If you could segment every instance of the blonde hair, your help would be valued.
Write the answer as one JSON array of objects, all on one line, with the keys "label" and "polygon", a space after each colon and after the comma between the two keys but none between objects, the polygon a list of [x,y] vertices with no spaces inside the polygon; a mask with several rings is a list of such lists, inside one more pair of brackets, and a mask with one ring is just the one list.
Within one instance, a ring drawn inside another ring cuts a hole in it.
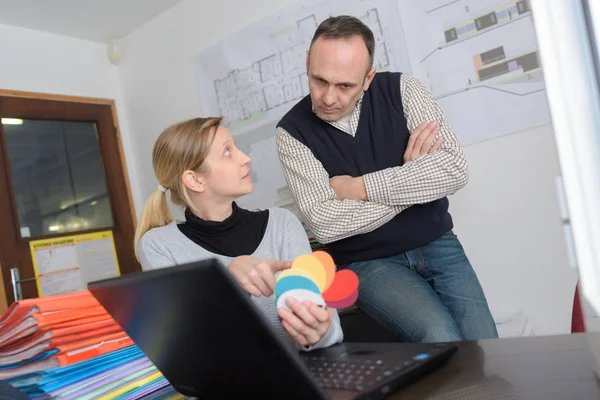
[{"label": "blonde hair", "polygon": [[[152,159],[154,171],[159,185],[170,191],[172,204],[184,207],[194,208],[187,191],[182,181],[182,173],[187,170],[200,170],[213,141],[217,130],[222,121],[222,117],[208,117],[206,118],[195,118],[175,124],[164,130],[155,142]],[[136,257],[139,262],[138,248],[141,237],[147,232],[154,228],[164,226],[175,220],[167,207],[166,193],[158,188],[147,198],[140,220],[135,233],[134,248]]]}]

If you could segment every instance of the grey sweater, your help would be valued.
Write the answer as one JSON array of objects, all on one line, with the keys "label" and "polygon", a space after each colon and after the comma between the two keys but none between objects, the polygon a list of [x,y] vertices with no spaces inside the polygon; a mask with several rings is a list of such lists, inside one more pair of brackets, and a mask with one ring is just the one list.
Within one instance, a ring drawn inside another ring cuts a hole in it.
[{"label": "grey sweater", "polygon": [[[229,265],[233,258],[209,252],[186,237],[176,225],[181,221],[174,221],[166,226],[152,229],[142,236],[138,250],[141,265],[144,270],[148,270],[172,266],[210,258],[215,258],[222,262],[225,266]],[[301,224],[293,213],[286,209],[280,208],[269,208],[269,219],[263,239],[251,257],[287,261],[293,261],[298,256],[311,253],[311,247]],[[277,314],[273,296],[267,297],[252,297],[253,302],[266,317],[278,335],[290,343],[295,343],[283,327]],[[307,351],[330,346],[343,340],[343,335],[337,311],[332,309],[333,319],[328,332],[319,343],[307,348],[295,344],[297,349]]]}]

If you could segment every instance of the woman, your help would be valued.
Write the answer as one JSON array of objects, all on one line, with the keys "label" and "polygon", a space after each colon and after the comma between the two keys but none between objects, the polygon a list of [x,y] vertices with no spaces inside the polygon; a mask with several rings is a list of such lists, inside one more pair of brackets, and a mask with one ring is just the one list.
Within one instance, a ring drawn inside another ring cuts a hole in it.
[{"label": "woman", "polygon": [[[296,343],[298,348],[306,351],[326,347],[342,341],[343,335],[336,310],[322,308],[311,302],[290,299],[287,303],[293,313],[283,307],[276,309],[273,296],[276,273],[291,266],[291,262],[299,255],[310,254],[311,249],[303,227],[295,216],[287,209],[275,208],[253,212],[238,207],[235,201],[238,197],[251,193],[253,189],[249,166],[251,158],[236,148],[232,136],[221,124],[221,118],[196,118],[170,126],[157,139],[153,152],[153,166],[159,185],[146,202],[135,236],[135,253],[144,270],[167,267],[208,258],[216,258],[224,264],[243,288],[252,295],[252,300],[266,316],[279,335]],[[185,207],[185,221],[175,221],[168,209],[166,198],[168,190],[175,205]]]}]

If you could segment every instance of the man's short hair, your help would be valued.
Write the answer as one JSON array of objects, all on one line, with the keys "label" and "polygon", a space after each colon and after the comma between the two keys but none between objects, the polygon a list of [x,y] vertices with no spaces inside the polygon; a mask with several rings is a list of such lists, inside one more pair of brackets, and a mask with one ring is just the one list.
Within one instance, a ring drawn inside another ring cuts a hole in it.
[{"label": "man's short hair", "polygon": [[342,15],[340,16],[330,17],[324,20],[317,28],[311,41],[311,49],[313,44],[321,36],[325,39],[347,39],[356,36],[361,36],[368,50],[370,60],[369,65],[369,70],[372,68],[373,64],[375,48],[375,41],[374,36],[370,28],[359,19],[355,17],[347,15]]}]

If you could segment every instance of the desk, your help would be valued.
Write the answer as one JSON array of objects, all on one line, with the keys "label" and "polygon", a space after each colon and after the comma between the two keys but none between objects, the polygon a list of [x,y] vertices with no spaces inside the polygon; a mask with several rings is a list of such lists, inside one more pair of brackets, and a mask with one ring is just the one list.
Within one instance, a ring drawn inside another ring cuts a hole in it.
[{"label": "desk", "polygon": [[403,399],[454,400],[530,399],[537,400],[577,400],[600,399],[600,385],[596,378],[592,356],[589,351],[587,333],[580,334],[485,340],[473,342],[460,342],[458,350],[446,365],[402,390],[391,398],[397,400]]},{"label": "desk", "polygon": [[[458,342],[458,350],[445,365],[395,394],[391,399],[398,400],[550,400],[593,400],[600,399],[600,385],[597,381],[586,335],[591,335],[583,333],[570,335],[484,340],[476,342]],[[0,381],[0,399],[18,399],[19,392]],[[597,337],[600,344],[600,334],[595,333]]]}]

